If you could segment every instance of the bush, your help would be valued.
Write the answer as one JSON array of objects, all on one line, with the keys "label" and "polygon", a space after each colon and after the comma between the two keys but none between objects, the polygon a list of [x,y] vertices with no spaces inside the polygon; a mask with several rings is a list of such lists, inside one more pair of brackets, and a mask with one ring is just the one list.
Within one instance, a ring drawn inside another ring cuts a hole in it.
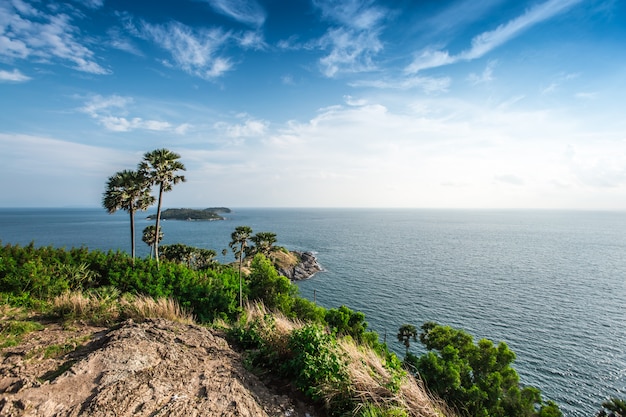
[{"label": "bush", "polygon": [[293,356],[285,363],[283,369],[286,374],[294,377],[295,385],[315,401],[322,398],[323,388],[329,386],[340,387],[345,386],[348,380],[346,360],[338,347],[336,339],[327,333],[318,325],[310,325],[294,330],[289,339],[288,346]]},{"label": "bush", "polygon": [[409,369],[417,370],[429,389],[459,411],[460,414],[470,417],[533,417],[549,416],[558,417],[562,414],[554,402],[542,402],[540,391],[533,387],[520,387],[518,373],[510,366],[516,355],[501,341],[497,346],[485,338],[474,344],[472,336],[463,331],[431,322],[423,324],[420,340],[430,352],[418,358],[413,355],[407,355],[405,361]]}]

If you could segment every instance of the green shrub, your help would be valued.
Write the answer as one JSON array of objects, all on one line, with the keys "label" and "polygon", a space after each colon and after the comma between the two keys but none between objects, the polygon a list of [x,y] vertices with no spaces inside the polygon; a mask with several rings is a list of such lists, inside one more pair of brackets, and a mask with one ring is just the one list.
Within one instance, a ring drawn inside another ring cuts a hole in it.
[{"label": "green shrub", "polygon": [[338,387],[344,386],[348,383],[347,365],[346,360],[337,345],[337,341],[333,336],[328,334],[318,325],[309,325],[291,332],[288,344],[292,356],[284,365],[283,369],[287,375],[293,376],[297,387],[314,400],[319,400],[323,398],[323,387],[331,385]]}]

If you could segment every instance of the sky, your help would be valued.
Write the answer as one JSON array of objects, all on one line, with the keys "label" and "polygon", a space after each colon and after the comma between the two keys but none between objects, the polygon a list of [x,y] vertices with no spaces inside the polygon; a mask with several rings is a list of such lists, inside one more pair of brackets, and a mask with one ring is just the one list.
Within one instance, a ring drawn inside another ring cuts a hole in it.
[{"label": "sky", "polygon": [[100,207],[107,178],[123,169],[135,169],[145,153],[163,147],[181,155],[186,181],[164,196],[164,207],[316,207],[509,208],[626,210],[626,2],[622,0],[187,0],[80,0],[56,1],[0,0],[0,207]]}]

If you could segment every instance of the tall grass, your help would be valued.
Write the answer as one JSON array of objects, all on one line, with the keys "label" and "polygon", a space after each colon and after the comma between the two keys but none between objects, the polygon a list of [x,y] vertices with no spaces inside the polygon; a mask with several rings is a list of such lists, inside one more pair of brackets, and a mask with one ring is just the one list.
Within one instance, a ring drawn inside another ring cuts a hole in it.
[{"label": "tall grass", "polygon": [[107,325],[127,319],[132,319],[139,322],[149,318],[162,318],[188,324],[194,322],[192,315],[181,307],[176,301],[170,298],[160,298],[156,299],[146,296],[133,296],[127,295],[121,296],[116,289],[109,287],[104,287],[97,291],[93,291],[86,293],[80,291],[63,293],[52,300],[52,313],[68,321],[82,321],[97,325]]}]

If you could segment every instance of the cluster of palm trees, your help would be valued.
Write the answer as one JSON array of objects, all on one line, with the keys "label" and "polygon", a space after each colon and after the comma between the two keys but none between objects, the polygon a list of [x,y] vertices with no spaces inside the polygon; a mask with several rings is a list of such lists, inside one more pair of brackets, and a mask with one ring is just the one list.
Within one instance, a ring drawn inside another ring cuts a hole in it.
[{"label": "cluster of palm trees", "polygon": [[[274,244],[277,241],[275,233],[269,232],[259,232],[252,236],[253,230],[248,226],[237,226],[231,236],[231,241],[229,245],[232,250],[238,262],[239,270],[239,304],[241,309],[243,304],[242,295],[242,265],[244,257],[249,256],[253,256],[257,253],[261,253],[268,258],[274,249]],[[249,246],[248,240],[251,240],[255,246]]]},{"label": "cluster of palm trees", "polygon": [[[109,214],[114,213],[118,210],[126,210],[130,216],[131,240],[131,255],[134,263],[135,255],[135,233],[134,216],[137,211],[144,211],[158,200],[156,222],[154,228],[150,226],[144,230],[143,241],[150,244],[158,266],[159,257],[158,244],[162,237],[162,232],[160,228],[160,221],[163,193],[171,191],[174,185],[185,181],[185,177],[177,172],[184,171],[185,167],[179,160],[181,156],[165,148],[145,153],[142,160],[138,165],[137,170],[123,170],[111,176],[107,181],[102,203]],[[158,199],[151,194],[153,186],[158,186]]]}]

